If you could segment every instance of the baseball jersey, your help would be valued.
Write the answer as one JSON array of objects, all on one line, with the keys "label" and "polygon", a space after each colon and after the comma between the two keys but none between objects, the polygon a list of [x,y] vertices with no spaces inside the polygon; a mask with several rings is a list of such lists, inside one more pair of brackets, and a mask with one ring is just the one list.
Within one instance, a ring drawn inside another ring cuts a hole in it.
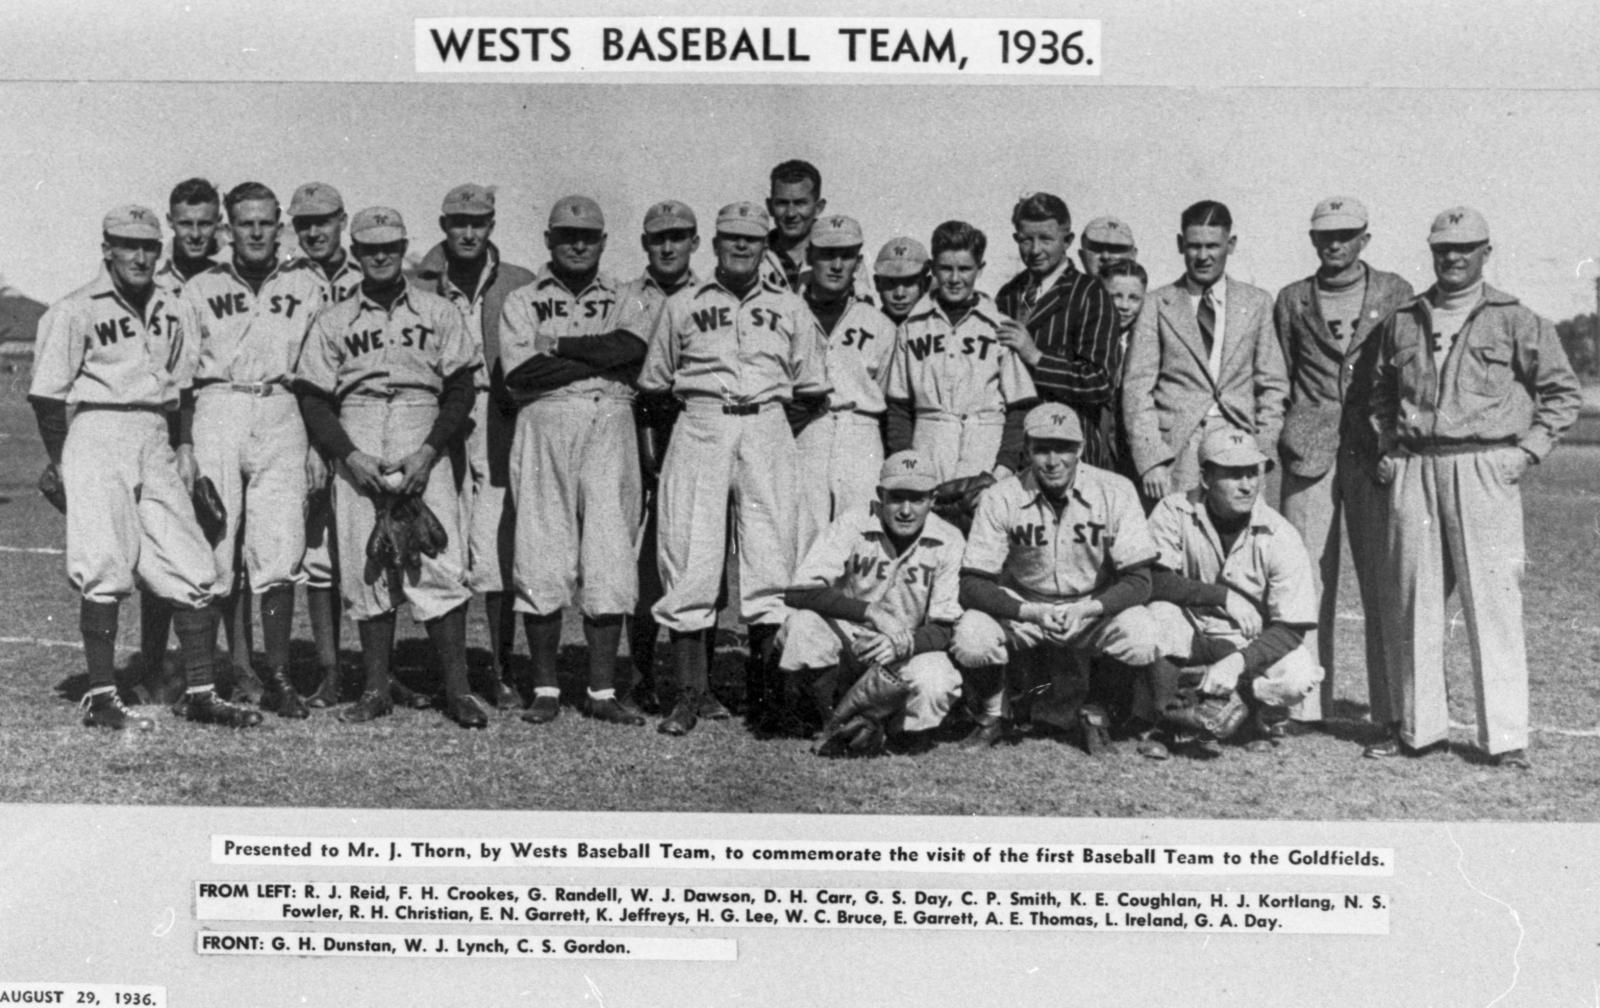
[{"label": "baseball jersey", "polygon": [[977,303],[955,326],[932,294],[926,295],[915,305],[897,333],[898,344],[887,388],[887,398],[912,402],[917,411],[964,416],[983,413],[1003,414],[1007,407],[1037,398],[1035,387],[1023,361],[999,342],[998,334],[1003,318],[992,298],[980,292]]},{"label": "baseball jersey", "polygon": [[858,601],[878,605],[901,624],[912,629],[928,623],[954,623],[962,613],[958,600],[964,541],[957,529],[930,513],[920,534],[899,556],[894,555],[875,509],[849,513],[827,526],[796,570],[793,589],[837,588]]},{"label": "baseball jersey", "polygon": [[997,576],[1001,586],[1014,590],[1026,600],[1055,602],[1086,597],[1113,581],[1122,572],[1156,560],[1157,549],[1148,532],[1136,489],[1122,476],[1080,463],[1059,517],[1029,470],[1001,481],[982,493],[969,533],[963,568]]},{"label": "baseball jersey", "polygon": [[360,291],[354,296],[327,308],[317,316],[299,360],[296,379],[340,399],[357,390],[373,396],[406,391],[441,392],[447,378],[466,368],[482,368],[482,356],[467,332],[459,311],[445,299],[408,284],[398,300],[387,310]]},{"label": "baseball jersey", "polygon": [[320,269],[311,265],[281,264],[264,280],[258,292],[239,276],[231,262],[223,262],[191,278],[183,289],[182,301],[198,322],[199,338],[196,385],[218,382],[257,383],[285,383],[293,377],[297,359],[313,317],[328,298]]},{"label": "baseball jersey", "polygon": [[[498,255],[492,244],[485,252],[486,259],[479,274],[477,290],[464,291],[451,281],[447,270],[439,272],[437,292],[457,307],[481,352],[483,352],[483,315],[485,304],[485,297],[498,265]],[[477,385],[481,391],[490,388],[489,363],[486,358],[485,365],[478,374]]]},{"label": "baseball jersey", "polygon": [[885,388],[888,384],[896,343],[896,326],[872,305],[852,297],[851,302],[830,333],[825,336],[828,377],[833,387],[828,399],[828,410],[852,410],[878,416],[886,411]]},{"label": "baseball jersey", "polygon": [[320,265],[307,257],[301,256],[291,261],[290,266],[310,269],[322,282],[327,303],[335,303],[343,300],[355,292],[362,282],[363,275],[353,256],[347,253],[331,278],[327,275]]},{"label": "baseball jersey", "polygon": [[[533,283],[516,289],[506,297],[500,324],[500,359],[504,375],[512,375],[519,366],[535,356],[554,353],[557,339],[599,336],[624,328],[643,339],[653,319],[644,301],[636,296],[624,296],[624,288],[605,272],[599,272],[581,292],[572,292],[545,266]],[[633,388],[627,383],[601,374],[565,384],[540,397],[599,394],[618,398],[632,398]]]},{"label": "baseball jersey", "polygon": [[[1285,518],[1258,498],[1246,526],[1227,555],[1205,509],[1202,491],[1167,495],[1156,506],[1148,520],[1149,533],[1159,551],[1160,564],[1193,580],[1224,585],[1257,604],[1269,622],[1281,622],[1291,626],[1315,626],[1318,620],[1317,597],[1309,560],[1301,538]],[[1237,633],[1237,627],[1223,612],[1213,609],[1186,610],[1199,631],[1216,636]]]},{"label": "baseball jersey", "polygon": [[[188,281],[178,270],[170,257],[155,271],[153,281],[158,290],[171,295],[175,299]],[[208,260],[213,266],[215,260]]]},{"label": "baseball jersey", "polygon": [[77,404],[160,407],[177,402],[179,391],[192,383],[195,360],[194,324],[177,301],[159,289],[153,290],[142,314],[125,301],[107,272],[55,304],[39,319],[29,395]]},{"label": "baseball jersey", "polygon": [[[647,270],[638,277],[623,285],[620,294],[625,299],[636,299],[642,302],[652,325],[656,316],[661,310],[670,296]],[[700,281],[692,269],[687,272],[684,282],[677,290],[690,289],[699,285]],[[640,335],[648,336],[648,329]]]},{"label": "baseball jersey", "polygon": [[732,404],[754,404],[791,400],[795,395],[820,396],[830,391],[823,335],[813,316],[798,295],[759,281],[742,299],[713,279],[682,290],[668,299],[651,328],[648,351],[638,382],[642,390],[671,391],[684,398],[713,398]]}]

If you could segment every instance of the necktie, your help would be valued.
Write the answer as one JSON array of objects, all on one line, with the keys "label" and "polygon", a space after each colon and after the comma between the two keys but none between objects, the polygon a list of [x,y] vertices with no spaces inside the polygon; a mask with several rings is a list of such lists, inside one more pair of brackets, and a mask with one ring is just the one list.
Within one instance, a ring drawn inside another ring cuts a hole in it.
[{"label": "necktie", "polygon": [[1216,313],[1211,290],[1208,286],[1203,292],[1197,312],[1196,319],[1201,336],[1203,345],[1208,355],[1213,350]]},{"label": "necktie", "polygon": [[1040,285],[1036,278],[1031,278],[1024,290],[1021,301],[1022,314],[1026,316],[1033,308],[1038,296]]}]

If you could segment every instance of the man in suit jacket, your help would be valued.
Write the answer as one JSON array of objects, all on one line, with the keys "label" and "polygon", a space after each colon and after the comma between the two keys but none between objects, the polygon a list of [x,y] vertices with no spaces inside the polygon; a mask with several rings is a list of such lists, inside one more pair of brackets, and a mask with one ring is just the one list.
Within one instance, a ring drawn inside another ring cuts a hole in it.
[{"label": "man in suit jacket", "polygon": [[1279,446],[1283,463],[1282,512],[1303,538],[1313,561],[1313,582],[1320,597],[1317,629],[1306,640],[1325,672],[1321,688],[1290,712],[1294,722],[1317,723],[1333,700],[1334,632],[1342,519],[1347,529],[1365,619],[1366,665],[1371,718],[1381,725],[1395,720],[1396,709],[1388,688],[1381,623],[1386,605],[1385,549],[1388,521],[1387,490],[1373,479],[1377,460],[1375,435],[1366,420],[1376,341],[1368,338],[1387,315],[1414,296],[1410,284],[1399,276],[1370,268],[1360,257],[1369,241],[1367,209],[1353,197],[1333,196],[1315,205],[1309,235],[1320,262],[1316,274],[1286,286],[1276,298],[1274,321],[1288,371],[1290,390],[1285,423]]},{"label": "man in suit jacket", "polygon": [[1254,434],[1263,452],[1273,456],[1281,427],[1287,381],[1283,356],[1272,327],[1271,299],[1263,290],[1225,278],[1226,262],[1236,243],[1228,207],[1210,200],[1193,204],[1182,213],[1177,244],[1186,272],[1177,282],[1152,292],[1142,311],[1129,349],[1124,375],[1123,417],[1142,491],[1148,503],[1171,493],[1191,489],[1198,484],[1197,448],[1207,430],[1229,424]]},{"label": "man in suit jacket", "polygon": [[[1102,469],[1111,467],[1113,426],[1108,415],[1122,369],[1114,305],[1097,278],[1077,271],[1066,254],[1073,238],[1068,207],[1058,195],[1037,192],[1019,200],[1012,213],[1015,240],[1025,269],[1006,283],[996,295],[998,309],[1021,325],[1005,327],[1000,334],[1001,342],[1018,354],[1028,367],[1041,400],[1065,403],[1078,414],[1084,435],[1080,458]],[[1019,463],[1002,460],[1016,470]]]}]

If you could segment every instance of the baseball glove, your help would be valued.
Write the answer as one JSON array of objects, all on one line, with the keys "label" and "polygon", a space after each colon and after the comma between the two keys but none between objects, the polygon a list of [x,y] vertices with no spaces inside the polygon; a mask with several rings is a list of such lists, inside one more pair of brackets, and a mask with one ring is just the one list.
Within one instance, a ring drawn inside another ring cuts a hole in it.
[{"label": "baseball glove", "polygon": [[964,532],[969,527],[979,499],[984,490],[995,484],[996,480],[991,473],[985,472],[974,476],[950,480],[940,484],[934,490],[934,512]]},{"label": "baseball glove", "polygon": [[51,505],[62,514],[66,513],[67,502],[64,484],[56,464],[50,463],[45,467],[38,481],[38,489]]},{"label": "baseball glove", "polygon": [[1170,708],[1165,713],[1166,720],[1175,727],[1195,732],[1202,738],[1224,740],[1235,734],[1249,716],[1249,708],[1236,689],[1224,697],[1206,696],[1191,704]]},{"label": "baseball glove", "polygon": [[822,756],[859,755],[874,755],[883,751],[886,738],[884,723],[899,710],[905,698],[910,692],[910,684],[896,671],[881,665],[873,665],[859,677],[837,704],[824,727],[813,751]]},{"label": "baseball glove", "polygon": [[392,533],[392,521],[387,499],[380,499],[375,502],[375,512],[373,528],[366,545],[366,556],[369,561],[386,568],[398,567],[398,555],[396,551]]},{"label": "baseball glove", "polygon": [[198,523],[208,543],[214,547],[219,543],[225,534],[227,517],[226,508],[213,482],[207,476],[200,476],[195,481],[191,494],[192,503]]}]

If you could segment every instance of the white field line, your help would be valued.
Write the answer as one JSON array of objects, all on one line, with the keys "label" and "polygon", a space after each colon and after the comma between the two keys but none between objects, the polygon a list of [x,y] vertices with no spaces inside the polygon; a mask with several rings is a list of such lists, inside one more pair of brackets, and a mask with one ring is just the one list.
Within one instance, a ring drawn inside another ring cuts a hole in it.
[{"label": "white field line", "polygon": [[11,553],[53,555],[64,555],[64,550],[59,548],[43,547],[28,547],[0,546],[0,553]]}]

